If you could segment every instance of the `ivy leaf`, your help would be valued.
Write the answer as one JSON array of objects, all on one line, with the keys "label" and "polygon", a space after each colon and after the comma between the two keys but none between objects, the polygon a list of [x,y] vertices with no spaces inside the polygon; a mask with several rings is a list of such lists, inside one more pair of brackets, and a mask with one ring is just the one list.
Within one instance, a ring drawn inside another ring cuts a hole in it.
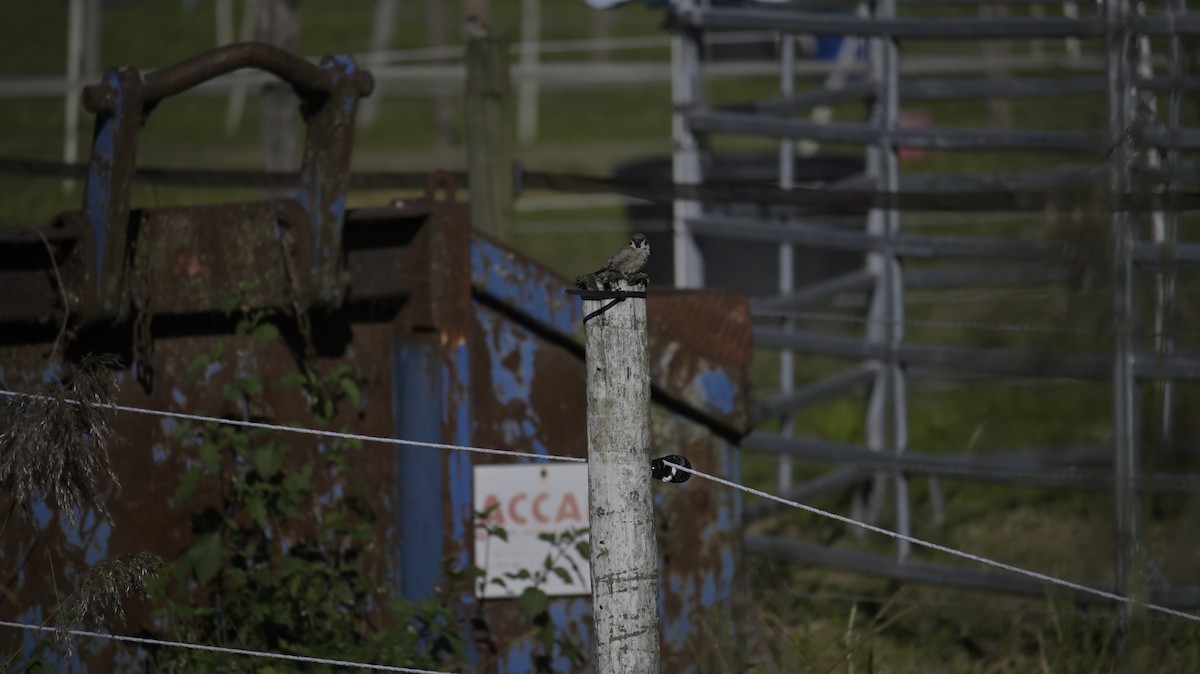
[{"label": "ivy leaf", "polygon": [[193,357],[185,369],[185,375],[189,377],[193,376],[206,367],[209,363],[213,362],[213,357],[207,353],[200,353]]},{"label": "ivy leaf", "polygon": [[290,372],[280,378],[280,385],[286,388],[294,388],[304,386],[307,382],[307,378],[303,373],[297,372]]},{"label": "ivy leaf", "polygon": [[361,408],[361,395],[359,389],[353,380],[349,376],[338,380],[339,387],[355,409]]},{"label": "ivy leaf", "polygon": [[214,577],[222,565],[224,554],[223,546],[219,533],[214,532],[201,537],[193,547],[188,551],[187,555],[199,583],[205,584]]},{"label": "ivy leaf", "polygon": [[216,471],[219,467],[221,459],[221,449],[220,445],[214,442],[204,442],[198,450],[198,459],[205,470],[210,471]]},{"label": "ivy leaf", "polygon": [[546,593],[539,589],[534,587],[527,587],[522,593],[520,600],[521,607],[526,616],[531,618],[539,615],[543,613],[547,610],[549,601]]},{"label": "ivy leaf", "polygon": [[263,394],[264,388],[261,378],[253,374],[248,374],[241,380],[241,386],[246,396],[259,396]]},{"label": "ivy leaf", "polygon": [[254,328],[251,334],[252,341],[257,345],[262,345],[274,340],[278,339],[280,334],[278,329],[273,323],[261,323]]},{"label": "ivy leaf", "polygon": [[273,477],[279,472],[282,466],[285,452],[281,446],[273,445],[267,445],[256,449],[254,457],[255,466],[260,476],[266,479]]},{"label": "ivy leaf", "polygon": [[570,585],[572,582],[572,578],[568,571],[561,567],[556,567],[552,569],[553,573],[557,576],[566,584]]},{"label": "ivy leaf", "polygon": [[184,473],[174,493],[174,500],[177,505],[187,502],[192,496],[197,488],[203,471],[198,467],[192,467]]},{"label": "ivy leaf", "polygon": [[264,528],[266,527],[266,521],[267,511],[266,504],[261,494],[256,491],[250,493],[246,498],[245,506],[248,513],[258,526]]}]

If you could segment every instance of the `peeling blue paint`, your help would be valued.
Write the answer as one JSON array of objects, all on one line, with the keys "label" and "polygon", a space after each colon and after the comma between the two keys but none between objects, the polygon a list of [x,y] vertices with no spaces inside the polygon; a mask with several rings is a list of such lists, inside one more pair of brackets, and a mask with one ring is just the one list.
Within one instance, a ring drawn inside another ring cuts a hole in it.
[{"label": "peeling blue paint", "polygon": [[701,576],[700,601],[702,606],[706,608],[711,608],[715,606],[718,596],[716,582],[712,571],[706,571]]},{"label": "peeling blue paint", "polygon": [[[397,575],[401,594],[410,600],[419,601],[430,597],[439,581],[443,549],[442,482],[439,478],[442,471],[442,456],[440,452],[417,447],[397,446],[395,450],[397,458],[399,546],[395,558],[399,560]],[[439,381],[433,374],[435,348],[397,342],[394,351],[392,383],[393,387],[393,416],[397,437],[434,442],[441,442],[440,396],[436,394]]]},{"label": "peeling blue paint", "polygon": [[89,507],[82,511],[78,520],[78,524],[74,524],[64,517],[58,518],[58,524],[64,541],[70,546],[83,551],[85,562],[89,565],[93,565],[103,560],[107,555],[109,540],[112,530],[111,524],[105,519],[98,517],[95,509]]},{"label": "peeling blue paint", "polygon": [[478,311],[477,316],[487,344],[493,390],[498,402],[504,404],[517,400],[529,403],[532,390],[536,354],[541,344],[526,331],[518,326],[487,311]]},{"label": "peeling blue paint", "polygon": [[118,129],[125,102],[118,69],[107,69],[102,77],[102,83],[112,88],[114,95],[113,109],[97,114],[92,144],[92,158],[90,163],[86,189],[86,209],[95,244],[95,282],[100,285],[103,281],[105,257],[107,253],[108,229],[108,208],[114,192],[112,171],[116,152],[116,137],[118,132],[127,133],[132,130]]},{"label": "peeling blue paint", "polygon": [[663,640],[666,644],[675,649],[681,649],[686,647],[692,629],[690,618],[692,614],[694,594],[690,591],[685,594],[683,590],[683,583],[678,573],[668,573],[666,577],[666,583],[669,587],[671,593],[681,605],[678,611],[669,613],[665,610],[665,595],[661,582],[659,592],[659,608]]},{"label": "peeling blue paint", "polygon": [[[548,609],[551,620],[555,625],[559,634],[567,638],[580,638],[583,642],[578,644],[584,653],[588,653],[592,647],[592,641],[591,634],[586,632],[586,628],[591,622],[591,606],[590,597],[577,597],[555,599],[550,602]],[[560,654],[551,661],[551,670],[557,672],[571,671],[571,662],[565,655]],[[567,630],[572,626],[577,626],[585,633],[580,635],[568,635]]]},{"label": "peeling blue paint", "polygon": [[697,378],[705,393],[705,403],[725,413],[733,413],[735,405],[735,397],[737,388],[723,370],[715,369],[699,374]]},{"label": "peeling blue paint", "polygon": [[154,443],[151,449],[152,455],[152,459],[155,464],[162,464],[167,458],[169,454],[162,443]]},{"label": "peeling blue paint", "polygon": [[532,640],[527,639],[512,644],[501,662],[501,671],[505,674],[525,674],[533,672],[534,645]]},{"label": "peeling blue paint", "polygon": [[547,273],[533,263],[517,257],[484,237],[474,236],[471,245],[471,265],[472,283],[489,294],[510,304],[550,329],[565,334],[572,334],[580,324],[582,316],[580,301],[564,293],[565,285],[562,279]]},{"label": "peeling blue paint", "polygon": [[[344,220],[346,197],[344,191],[336,197],[330,207],[330,215],[337,224],[336,228],[340,242],[340,236],[341,224]],[[328,258],[333,252],[326,248],[322,250],[322,255]]]},{"label": "peeling blue paint", "polygon": [[215,375],[221,371],[222,367],[220,362],[214,361],[206,366],[204,373],[205,380],[210,382]]},{"label": "peeling blue paint", "polygon": [[[452,424],[453,438],[449,441],[455,444],[471,444],[471,419],[469,377],[469,352],[465,343],[452,349],[450,356],[452,366],[443,372],[443,413]],[[466,452],[454,451],[447,456],[448,485],[450,493],[451,523],[451,534],[454,540],[466,541],[468,529],[472,524],[473,514],[473,479],[471,457]],[[470,561],[465,544],[458,555],[460,564],[465,565]]]},{"label": "peeling blue paint", "polygon": [[183,391],[176,387],[171,389],[171,395],[174,402],[178,405],[182,406],[186,406],[187,398]]},{"label": "peeling blue paint", "polygon": [[30,509],[38,525],[38,529],[45,529],[53,518],[56,512],[48,506],[45,502],[40,499],[32,496],[29,500]]}]

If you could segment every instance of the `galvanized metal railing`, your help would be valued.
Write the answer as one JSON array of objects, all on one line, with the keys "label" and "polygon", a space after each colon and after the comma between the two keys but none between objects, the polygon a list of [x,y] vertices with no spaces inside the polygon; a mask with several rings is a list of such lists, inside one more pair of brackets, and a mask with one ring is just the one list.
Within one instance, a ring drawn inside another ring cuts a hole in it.
[{"label": "galvanized metal railing", "polygon": [[[1200,378],[1194,362],[1180,354],[1173,333],[1180,296],[1178,276],[1197,247],[1179,240],[1181,207],[1170,196],[1195,179],[1190,152],[1200,148],[1200,129],[1183,126],[1182,97],[1200,89],[1200,79],[1188,73],[1183,38],[1200,35],[1200,15],[1188,15],[1185,0],[1170,0],[1153,14],[1125,0],[1102,1],[1091,16],[943,17],[901,16],[898,7],[978,5],[950,0],[879,0],[873,3],[813,1],[717,6],[698,0],[674,0],[675,183],[705,184],[706,138],[717,133],[779,138],[778,187],[792,190],[797,142],[851,143],[864,147],[865,173],[833,186],[897,192],[914,187],[944,195],[1001,183],[1017,191],[1103,183],[1095,210],[1102,213],[1118,194],[1143,193],[1164,196],[1163,207],[1107,210],[1113,337],[1108,352],[1064,355],[1025,350],[915,343],[906,338],[905,289],[913,284],[944,288],[989,274],[993,283],[1046,283],[1055,271],[1043,264],[1062,242],[902,234],[903,203],[874,203],[860,229],[845,228],[820,215],[729,216],[685,197],[674,202],[675,282],[679,286],[704,286],[705,268],[699,237],[779,242],[779,294],[753,300],[756,346],[779,349],[779,393],[758,406],[758,418],[780,431],[756,430],[742,446],[780,456],[778,491],[801,499],[872,482],[854,501],[854,517],[874,522],[883,514],[883,493],[893,492],[893,528],[904,535],[912,531],[908,475],[930,475],[932,498],[938,500],[938,476],[1032,485],[1112,488],[1116,527],[1115,592],[1134,592],[1148,560],[1138,506],[1142,490],[1193,489],[1191,480],[1173,484],[1170,476],[1143,473],[1140,390],[1146,381],[1160,381],[1163,403],[1160,433],[1172,436],[1175,381]],[[908,379],[916,371],[1109,380],[1112,384],[1112,446],[977,458],[908,453]],[[1103,46],[1105,75],[1026,76],[1014,72],[1001,79],[906,78],[898,40],[1023,40],[1067,38],[1077,55],[1081,38]],[[1104,94],[1109,119],[1103,129],[899,128],[900,100],[1007,98]],[[715,30],[774,30],[779,37],[779,96],[722,109],[708,105],[703,91],[705,35]],[[1050,166],[1034,172],[901,176],[898,147],[938,150],[1076,153],[1100,158],[1101,166]],[[800,33],[839,35],[866,42],[865,77],[807,91],[796,92],[794,36]],[[846,393],[866,389],[865,447],[797,436],[792,417],[798,410]],[[757,541],[749,549],[900,578],[911,549],[899,540],[894,560]],[[867,292],[863,336],[855,338],[802,329],[797,316],[847,292]],[[794,286],[793,252],[796,247],[863,251],[862,267],[802,288]],[[830,377],[798,386],[794,358],[804,352],[862,361]],[[923,268],[906,274],[902,263],[907,257],[964,257],[1024,260],[1020,266]],[[1139,274],[1154,273],[1153,350],[1139,347]],[[799,118],[819,108],[862,101],[867,109],[862,122]],[[792,484],[793,458],[830,463],[835,469],[805,484]],[[942,568],[921,578],[925,582],[964,580],[956,568]],[[1110,463],[1111,470],[1079,470],[1079,464]],[[769,507],[747,509],[748,516],[772,514]],[[969,583],[1008,592],[1005,583]],[[1150,239],[1138,237],[1141,222],[1149,222]],[[1151,45],[1166,42],[1166,54],[1153,54]],[[1166,114],[1157,111],[1160,94],[1166,94]]]}]

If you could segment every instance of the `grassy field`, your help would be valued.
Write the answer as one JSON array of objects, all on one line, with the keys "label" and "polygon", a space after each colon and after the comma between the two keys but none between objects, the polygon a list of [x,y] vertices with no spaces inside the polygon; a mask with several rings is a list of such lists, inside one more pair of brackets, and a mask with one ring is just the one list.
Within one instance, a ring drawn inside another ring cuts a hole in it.
[{"label": "grassy field", "polygon": [[[964,672],[982,674],[1016,672],[1200,671],[1200,630],[1182,621],[1143,616],[1129,661],[1117,662],[1113,612],[1103,607],[1075,607],[1060,599],[1024,600],[898,584],[813,568],[749,558],[746,565],[747,599],[739,617],[751,672]],[[1104,352],[1109,343],[1111,290],[1106,284],[1103,225],[1082,229],[1067,214],[906,216],[904,229],[924,233],[1008,235],[1028,239],[1078,237],[1080,254],[1062,263],[1081,270],[1072,283],[1040,290],[962,290],[909,293],[905,312],[916,320],[1069,326],[1086,330],[1081,334],[910,326],[909,339],[971,345]],[[943,481],[946,522],[933,522],[929,480],[913,479],[914,535],[1082,582],[1112,582],[1112,497],[1106,490],[1058,492]],[[1110,441],[1111,396],[1107,383],[1015,380],[950,383],[915,382],[910,386],[909,444],[916,452],[957,453]],[[538,140],[519,152],[528,169],[608,174],[617,163],[670,153],[670,87],[650,82],[636,87],[542,94]],[[146,166],[261,168],[259,112],[252,97],[237,132],[224,133],[225,99],[191,93],[168,101],[155,112],[140,138],[139,161]],[[129,1],[106,3],[101,62],[146,68],[171,64],[213,46],[213,2]],[[519,213],[513,245],[568,276],[594,265],[628,233],[623,207],[535,209],[536,193]],[[438,139],[432,99],[396,93],[385,98],[377,124],[358,131],[354,167],[361,169],[431,170],[465,165],[460,132],[448,144]],[[0,76],[55,76],[64,70],[66,4],[22,2],[7,8],[0,31]],[[1150,522],[1146,545],[1163,578],[1175,585],[1200,584],[1200,502],[1192,495],[1156,495],[1142,503]],[[63,102],[57,98],[6,100],[0,111],[0,156],[56,160],[62,156]],[[372,2],[303,0],[302,53],[309,55],[366,50]],[[937,152],[904,165],[905,173],[1040,169],[1063,163],[1100,164],[1106,158],[1101,144],[1090,154]],[[66,194],[60,181],[0,176],[0,225],[31,227],[81,202],[81,189]],[[1081,97],[1012,101],[1010,116],[1018,127],[1103,131],[1107,120],[1103,100]],[[856,395],[807,409],[796,420],[798,433],[845,442],[863,441],[863,399]],[[892,549],[887,540],[855,537],[842,526],[795,512],[755,525],[755,531],[788,534],[839,546],[883,552]],[[1174,443],[1154,456],[1154,464],[1185,472],[1200,467],[1192,446],[1200,435],[1200,420],[1184,412],[1200,402],[1200,387],[1180,386]],[[578,0],[544,0],[543,34],[546,39],[591,38],[596,17]],[[258,198],[254,190],[216,191],[138,185],[133,200],[146,206]],[[914,105],[942,126],[988,126],[994,111],[982,102],[939,101]],[[394,49],[427,46],[425,2],[400,1]],[[777,83],[768,77],[711,82],[710,99],[717,104],[772,96]],[[635,3],[610,17],[613,36],[659,34],[663,15]],[[1195,348],[1200,322],[1192,283],[1181,289],[1180,347]],[[757,352],[752,370],[753,390],[762,399],[778,388],[778,365],[773,352]],[[743,473],[752,485],[774,488],[776,461],[747,454]],[[1144,438],[1156,440],[1161,393],[1150,385],[1143,390]],[[800,382],[818,380],[846,363],[806,356],[796,364]],[[494,2],[494,32],[516,36],[518,2]],[[719,151],[775,150],[775,142],[721,136],[713,144]],[[905,55],[965,48],[962,42],[903,44]],[[390,193],[352,193],[351,206],[385,203]],[[861,325],[813,322],[805,327],[858,335]],[[638,50],[614,58],[667,58],[666,50]],[[835,111],[837,120],[860,120],[862,109],[848,105]],[[848,496],[813,504],[847,513]],[[447,3],[447,26],[460,26],[459,3]],[[799,465],[796,479],[819,474],[823,466]],[[80,134],[85,158],[91,120],[85,117]],[[454,98],[452,127],[458,129],[461,103]],[[1059,54],[1062,44],[1047,40],[1042,49]],[[1184,233],[1196,234],[1197,224],[1188,218]]]}]

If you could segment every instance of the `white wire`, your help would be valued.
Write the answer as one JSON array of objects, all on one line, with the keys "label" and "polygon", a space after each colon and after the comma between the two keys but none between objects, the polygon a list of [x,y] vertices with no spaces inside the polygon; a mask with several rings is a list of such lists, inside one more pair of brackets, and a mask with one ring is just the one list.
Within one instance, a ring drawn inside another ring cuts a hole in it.
[{"label": "white wire", "polygon": [[[461,451],[526,458],[544,459],[568,462],[586,462],[586,458],[546,454],[420,441],[316,429],[226,418],[105,403],[94,403],[97,407],[148,415],[235,426],[343,439]],[[0,389],[0,396],[48,400],[46,396]],[[78,400],[64,399],[68,404],[80,404]]]},{"label": "white wire", "polygon": [[[912,544],[1024,576],[1118,602],[1132,605],[1200,623],[1200,616],[1150,603],[973,554],[896,532],[794,501],[690,468],[667,462],[685,472],[788,506]],[[158,410],[113,404],[96,404],[100,407],[135,413],[320,436],[471,452],[575,462],[586,462],[587,458],[537,454],[525,452],[399,439],[288,426]],[[48,399],[44,396],[0,389],[0,396]],[[0,625],[30,627],[21,624],[0,621]],[[301,656],[273,656],[271,657],[297,658]],[[196,648],[218,648],[196,645],[191,645]],[[67,403],[80,404],[76,401],[67,399]],[[133,637],[120,637],[126,639],[138,639]]]},{"label": "white wire", "polygon": [[[116,635],[76,629],[66,629],[61,631],[74,636],[97,638],[147,645],[164,646],[220,653],[286,660],[351,668],[360,668],[416,674],[456,674],[451,672],[403,667],[315,657],[200,644],[151,638]],[[58,628],[40,625],[34,625],[0,620],[0,626],[33,631],[59,632]]]},{"label": "white wire", "polygon": [[865,523],[854,519],[784,498],[668,461],[666,463],[686,472],[742,491],[811,513],[916,545],[1006,571],[1118,602],[1140,607],[1200,623],[1200,616],[1132,598],[980,556]]}]

